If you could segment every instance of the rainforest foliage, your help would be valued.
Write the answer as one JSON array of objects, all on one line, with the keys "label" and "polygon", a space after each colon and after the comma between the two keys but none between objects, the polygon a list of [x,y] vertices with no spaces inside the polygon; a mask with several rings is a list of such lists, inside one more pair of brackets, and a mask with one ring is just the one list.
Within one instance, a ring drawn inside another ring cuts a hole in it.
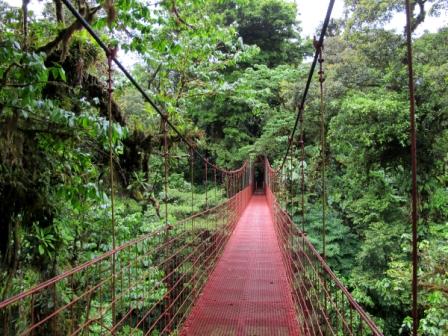
[{"label": "rainforest foliage", "polygon": [[[29,9],[27,0],[20,9],[0,2],[0,300],[111,249],[108,119],[107,110],[107,60],[102,50],[58,0],[42,2],[43,12],[38,15]],[[297,14],[302,10],[291,2],[278,0],[166,0],[162,1],[122,0],[100,2],[79,0],[75,6],[110,46],[119,46],[119,59],[136,59],[126,63],[148,94],[185,136],[219,165],[230,168],[239,166],[246,159],[266,155],[275,166],[283,158],[309,67],[309,56],[314,52],[311,41],[302,39]],[[346,0],[347,18],[332,21],[324,46],[326,150],[328,201],[327,256],[331,266],[387,335],[409,335],[411,287],[410,240],[410,153],[406,56],[404,32],[384,30],[384,24],[403,9],[402,1]],[[419,227],[419,290],[420,334],[429,336],[448,335],[448,27],[433,33],[426,33],[414,38],[418,143]],[[117,239],[120,244],[161,225],[160,204],[163,200],[163,131],[159,116],[118,70],[114,72],[112,143],[117,184]],[[321,157],[319,90],[315,75],[304,112],[306,203],[306,231],[315,245],[321,249]],[[168,133],[171,157],[169,186],[170,222],[204,208],[204,188],[197,188],[195,209],[189,208],[190,186],[187,160],[178,136],[172,132]],[[418,1],[414,1],[414,30],[430,15],[446,15],[447,0]],[[297,148],[288,163],[291,187],[300,184],[300,152]],[[298,187],[294,187],[287,206],[299,224],[300,213]]]}]

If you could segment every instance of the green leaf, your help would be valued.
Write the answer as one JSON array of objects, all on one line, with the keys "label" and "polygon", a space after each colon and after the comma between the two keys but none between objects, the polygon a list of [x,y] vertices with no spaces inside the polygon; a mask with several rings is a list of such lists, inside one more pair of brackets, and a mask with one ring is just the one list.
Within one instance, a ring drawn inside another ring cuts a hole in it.
[{"label": "green leaf", "polygon": [[59,67],[58,70],[59,70],[58,73],[60,78],[65,82],[66,82],[66,77],[65,70],[61,67]]}]

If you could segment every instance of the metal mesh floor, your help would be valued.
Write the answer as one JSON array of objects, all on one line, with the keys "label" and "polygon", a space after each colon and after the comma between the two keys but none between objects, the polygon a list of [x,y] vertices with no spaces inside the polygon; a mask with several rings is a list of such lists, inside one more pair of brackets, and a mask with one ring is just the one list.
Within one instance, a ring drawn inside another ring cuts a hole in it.
[{"label": "metal mesh floor", "polygon": [[295,314],[293,303],[272,220],[265,195],[254,195],[238,223],[233,234],[230,238],[216,267],[206,284],[203,291],[191,313],[185,323],[181,335],[220,336],[272,336],[299,335],[299,329]]}]

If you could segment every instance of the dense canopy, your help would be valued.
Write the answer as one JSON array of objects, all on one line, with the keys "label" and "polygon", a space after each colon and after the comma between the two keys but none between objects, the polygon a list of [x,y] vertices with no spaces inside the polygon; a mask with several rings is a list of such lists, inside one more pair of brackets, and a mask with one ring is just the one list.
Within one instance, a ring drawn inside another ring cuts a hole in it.
[{"label": "dense canopy", "polygon": [[[115,174],[117,239],[120,244],[158,227],[165,221],[159,205],[168,198],[171,223],[222,199],[219,192],[211,193],[205,182],[189,174],[185,142],[174,131],[167,132],[171,158],[167,197],[163,182],[163,123],[156,112],[115,66],[113,74],[112,140],[109,144],[107,58],[102,49],[59,0],[41,2],[43,10],[40,16],[28,9],[28,0],[19,9],[0,0],[0,249],[0,301],[112,248],[110,221],[110,172]],[[411,266],[409,105],[404,31],[385,30],[384,24],[403,11],[403,1],[345,0],[346,18],[331,21],[324,45],[326,151],[321,155],[319,83],[315,75],[304,112],[306,228],[311,241],[321,250],[321,224],[322,166],[326,167],[328,201],[326,256],[329,264],[387,335],[409,335],[411,323]],[[228,169],[238,167],[248,158],[255,160],[263,155],[278,166],[283,158],[309,68],[309,57],[313,52],[312,41],[301,38],[300,6],[289,0],[171,0],[157,1],[130,0],[78,1],[75,6],[109,46],[118,46],[118,55],[155,103],[188,141],[212,162]],[[448,27],[442,27],[436,32],[426,32],[413,38],[416,85],[419,231],[419,306],[421,335],[435,336],[448,335]],[[301,160],[297,146],[286,168],[291,170],[287,209],[298,223],[301,215],[299,190],[290,187],[299,184]],[[431,15],[447,15],[447,0],[414,0],[413,31]],[[190,183],[200,184],[194,191],[195,209],[190,209]],[[114,160],[111,169],[108,155],[112,144]]]}]

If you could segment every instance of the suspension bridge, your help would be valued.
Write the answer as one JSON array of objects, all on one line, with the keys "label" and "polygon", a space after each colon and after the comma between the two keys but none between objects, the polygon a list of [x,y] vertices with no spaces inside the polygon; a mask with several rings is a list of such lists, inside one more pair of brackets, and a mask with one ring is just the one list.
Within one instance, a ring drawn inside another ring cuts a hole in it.
[{"label": "suspension bridge", "polygon": [[[334,1],[330,2],[319,40],[315,42],[316,51],[283,162],[278,169],[273,169],[266,157],[259,157],[257,161],[247,161],[237,170],[227,170],[218,166],[198,151],[182,134],[146,93],[68,0],[62,0],[66,6],[105,51],[108,58],[109,78],[109,103],[112,98],[112,63],[116,65],[160,115],[163,126],[163,147],[165,194],[165,222],[161,227],[124,244],[116,245],[115,236],[111,250],[20,293],[0,302],[0,332],[4,335],[215,335],[255,336],[288,335],[382,335],[380,330],[326,263],[324,233],[323,238],[323,251],[318,252],[306,235],[304,198],[304,139],[302,126],[296,142],[295,132],[303,123],[305,101],[315,68],[319,64],[319,79],[321,91],[321,110],[323,114],[323,89],[324,75],[322,48]],[[192,192],[191,203],[195,204],[193,185],[198,179],[205,187],[206,209],[175,223],[168,223],[168,187],[170,148],[167,133],[172,131],[178,135],[189,156]],[[283,169],[295,150],[302,154],[298,168],[302,177],[297,188],[302,193],[302,201],[297,204],[283,197],[288,179],[288,170]],[[208,188],[212,184],[214,191],[224,194],[224,201],[215,206],[208,206]],[[287,206],[297,206],[302,216],[302,223],[294,223],[287,210]],[[416,275],[413,279],[414,297],[414,336],[417,330],[416,297]],[[325,214],[326,195],[324,187],[322,195],[323,230],[325,234]],[[114,178],[111,172],[112,198],[112,224],[114,228]],[[414,235],[416,231],[416,208],[414,203],[413,219]],[[413,154],[415,160],[415,130],[412,130]],[[412,100],[412,63],[410,63],[410,91]],[[325,140],[322,135],[321,153],[325,153]],[[410,36],[408,34],[409,60],[411,62]],[[321,178],[325,187],[325,168]],[[407,5],[408,28],[410,15]],[[111,151],[110,164],[112,168],[113,160]],[[411,101],[411,119],[414,112]],[[325,127],[321,118],[321,131]],[[413,265],[416,270],[416,257]]]}]

